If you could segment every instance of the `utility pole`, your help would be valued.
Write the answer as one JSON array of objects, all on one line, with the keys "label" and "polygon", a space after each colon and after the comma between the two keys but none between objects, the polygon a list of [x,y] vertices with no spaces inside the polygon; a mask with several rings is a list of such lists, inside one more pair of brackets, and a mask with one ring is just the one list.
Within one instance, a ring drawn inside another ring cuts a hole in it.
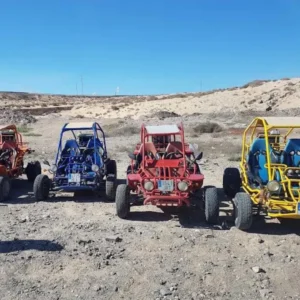
[{"label": "utility pole", "polygon": [[83,78],[81,74],[81,90],[83,96]]}]

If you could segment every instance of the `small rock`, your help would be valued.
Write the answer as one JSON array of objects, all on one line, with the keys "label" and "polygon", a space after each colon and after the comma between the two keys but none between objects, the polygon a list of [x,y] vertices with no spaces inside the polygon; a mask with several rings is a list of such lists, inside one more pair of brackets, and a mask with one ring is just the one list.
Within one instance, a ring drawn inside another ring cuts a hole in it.
[{"label": "small rock", "polygon": [[253,267],[252,266],[252,270],[256,273],[265,273],[265,271],[261,268],[257,266]]},{"label": "small rock", "polygon": [[192,295],[192,299],[195,300],[197,299],[197,293],[193,292]]},{"label": "small rock", "polygon": [[29,217],[27,215],[26,217],[22,217],[19,221],[21,223],[25,223],[25,222],[29,221]]},{"label": "small rock", "polygon": [[78,241],[78,244],[86,246],[86,245],[91,243],[93,241],[91,240],[84,240],[82,239]]},{"label": "small rock", "polygon": [[171,292],[165,289],[161,289],[160,292],[161,296],[167,296],[173,294]]},{"label": "small rock", "polygon": [[116,286],[114,290],[115,290],[116,293],[118,290],[118,286]]},{"label": "small rock", "polygon": [[259,290],[259,292],[262,298],[267,298],[271,292],[270,290],[266,289],[263,289]]},{"label": "small rock", "polygon": [[96,284],[93,288],[94,291],[100,291],[101,290],[101,286],[97,285]]},{"label": "small rock", "polygon": [[210,234],[204,234],[203,237],[206,238],[214,238],[214,235]]},{"label": "small rock", "polygon": [[161,280],[160,283],[160,285],[165,285],[167,281],[165,280]]},{"label": "small rock", "polygon": [[107,253],[105,257],[107,258],[105,259],[109,259],[113,256],[112,255],[111,253]]},{"label": "small rock", "polygon": [[114,242],[121,242],[122,240],[123,239],[118,236],[110,236],[105,238],[107,240],[105,241]]}]

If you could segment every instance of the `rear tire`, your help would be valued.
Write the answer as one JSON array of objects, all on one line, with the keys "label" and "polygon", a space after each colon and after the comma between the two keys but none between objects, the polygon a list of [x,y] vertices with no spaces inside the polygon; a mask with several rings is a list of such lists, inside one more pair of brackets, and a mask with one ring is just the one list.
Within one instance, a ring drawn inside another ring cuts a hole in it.
[{"label": "rear tire", "polygon": [[233,199],[235,196],[240,190],[241,184],[241,179],[239,169],[235,168],[227,168],[224,170],[223,179],[223,190],[226,196],[229,198]]},{"label": "rear tire", "polygon": [[206,222],[210,224],[214,224],[218,223],[219,215],[219,211],[220,203],[218,198],[217,189],[216,187],[209,187],[205,189],[205,212]]},{"label": "rear tire", "polygon": [[252,204],[252,202],[250,197],[247,193],[239,192],[241,193],[237,193],[234,199],[235,209],[235,225],[238,229],[243,230],[247,230],[251,227],[253,219]]},{"label": "rear tire", "polygon": [[107,165],[107,173],[108,175],[113,174],[114,174],[117,179],[117,165],[115,160],[109,160],[108,164]]},{"label": "rear tire", "polygon": [[115,201],[116,192],[117,180],[116,176],[113,174],[108,174],[106,178],[106,196],[109,201]]},{"label": "rear tire", "polygon": [[11,183],[9,177],[5,176],[0,176],[0,202],[6,201],[8,197],[10,192],[11,187]]},{"label": "rear tire", "polygon": [[34,198],[35,196],[36,201],[40,201],[45,200],[48,198],[50,189],[50,180],[47,175],[41,174],[35,178],[33,186]]},{"label": "rear tire", "polygon": [[122,219],[126,219],[128,216],[130,212],[130,191],[129,187],[125,184],[122,184],[118,186],[116,192],[116,210],[118,217],[120,217]]},{"label": "rear tire", "polygon": [[33,182],[34,182],[35,178],[40,174],[41,174],[41,165],[39,161],[35,161],[33,162],[29,162],[25,170],[26,176],[27,174],[28,181]]}]

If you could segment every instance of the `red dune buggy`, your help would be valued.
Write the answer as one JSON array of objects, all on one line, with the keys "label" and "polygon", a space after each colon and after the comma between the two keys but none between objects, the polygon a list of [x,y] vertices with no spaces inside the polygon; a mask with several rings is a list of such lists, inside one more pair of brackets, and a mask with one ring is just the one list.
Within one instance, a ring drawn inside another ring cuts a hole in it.
[{"label": "red dune buggy", "polygon": [[16,125],[9,125],[0,127],[0,201],[4,201],[9,195],[11,184],[10,179],[18,177],[25,173],[29,181],[33,182],[37,175],[41,173],[41,164],[37,161],[28,163],[27,167],[25,169],[23,160],[26,153],[30,153],[34,151],[27,147],[23,142],[21,134],[18,131]]},{"label": "red dune buggy", "polygon": [[121,184],[117,187],[116,196],[116,210],[119,217],[124,219],[128,217],[130,210],[131,197],[130,196],[131,192],[142,197],[144,205],[151,204],[159,207],[168,206],[191,206],[191,199],[197,191],[201,190],[201,197],[204,202],[206,221],[210,223],[217,223],[219,214],[219,202],[216,187],[203,187],[204,176],[201,172],[197,161],[202,158],[202,152],[195,156],[194,150],[189,144],[185,143],[183,125],[171,125],[149,126],[142,125],[141,130],[141,142],[137,144],[133,153],[129,154],[131,162],[127,170],[127,184]]}]

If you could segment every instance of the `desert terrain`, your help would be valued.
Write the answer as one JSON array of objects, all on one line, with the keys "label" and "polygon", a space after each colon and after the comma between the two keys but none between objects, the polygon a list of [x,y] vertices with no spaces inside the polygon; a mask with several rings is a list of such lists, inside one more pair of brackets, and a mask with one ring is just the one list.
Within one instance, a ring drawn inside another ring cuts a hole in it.
[{"label": "desert terrain", "polygon": [[32,192],[32,186],[24,177],[14,181],[11,195],[7,202],[0,203],[0,290],[1,300],[48,299],[52,300],[97,299],[176,299],[187,300],[210,299],[300,299],[298,272],[300,267],[299,238],[300,230],[299,225],[283,226],[277,220],[256,216],[250,233],[239,231],[233,226],[232,205],[222,192],[222,178],[224,169],[229,166],[237,166],[241,149],[241,135],[244,128],[253,117],[270,115],[279,117],[299,115],[300,78],[277,80],[256,80],[244,86],[206,92],[148,96],[114,96],[110,97],[50,95],[4,92],[0,92],[0,124],[16,123],[26,140],[35,151],[26,160],[53,161],[61,128],[66,122],[98,121],[106,132],[109,155],[117,161],[119,183],[125,179],[125,173],[129,159],[128,154],[139,140],[140,124],[170,124],[183,122],[187,141],[197,145],[204,154],[200,167],[205,176],[205,185],[214,185],[218,188],[221,205],[219,225],[209,226],[205,223],[203,212],[198,209],[183,210],[169,209],[164,211],[151,206],[134,206],[129,220],[121,220],[116,216],[115,204],[87,192],[79,195],[67,194],[57,194],[45,201],[35,202]]}]

